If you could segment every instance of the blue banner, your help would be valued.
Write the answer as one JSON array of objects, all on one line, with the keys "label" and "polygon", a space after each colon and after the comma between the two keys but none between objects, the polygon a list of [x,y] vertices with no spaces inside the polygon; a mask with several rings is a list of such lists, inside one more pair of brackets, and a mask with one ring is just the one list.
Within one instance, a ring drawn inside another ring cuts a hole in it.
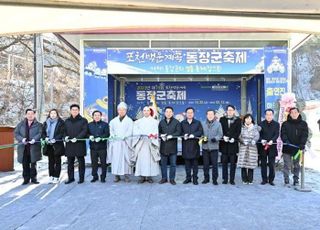
[{"label": "blue banner", "polygon": [[92,121],[92,115],[91,115],[94,110],[100,110],[103,114],[103,120],[108,120],[108,82],[106,65],[106,61],[107,53],[106,49],[94,49],[90,48],[84,50],[84,96],[83,106],[84,110],[84,116],[88,121]]},{"label": "blue banner", "polygon": [[201,74],[258,74],[263,73],[264,62],[263,61],[263,49],[107,49],[107,59],[108,73],[113,74],[190,74],[194,75]]},{"label": "blue banner", "polygon": [[145,105],[152,105],[155,109],[159,120],[163,117],[163,111],[166,106],[170,106],[174,108],[176,118],[181,121],[185,118],[185,109],[191,106],[195,108],[195,117],[202,121],[206,119],[206,111],[209,109],[214,109],[218,111],[217,116],[219,117],[223,116],[225,112],[225,108],[227,104],[232,104],[236,106],[237,112],[239,115],[241,108],[240,96],[241,92],[240,82],[131,82],[126,84],[125,93],[125,99],[129,106],[128,113],[133,119],[137,119],[143,116],[142,112]]},{"label": "blue banner", "polygon": [[282,94],[286,93],[288,90],[288,51],[286,47],[266,47],[264,51],[265,55],[265,60],[264,58],[265,66],[264,80],[265,96],[265,107],[274,109],[278,107],[277,104]]}]

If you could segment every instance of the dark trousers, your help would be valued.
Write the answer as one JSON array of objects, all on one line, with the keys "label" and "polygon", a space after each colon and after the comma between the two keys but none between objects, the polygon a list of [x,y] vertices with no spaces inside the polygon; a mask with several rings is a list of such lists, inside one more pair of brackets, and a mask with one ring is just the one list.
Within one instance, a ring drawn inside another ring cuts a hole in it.
[{"label": "dark trousers", "polygon": [[24,151],[23,158],[22,167],[23,165],[23,177],[25,181],[29,181],[30,179],[32,180],[36,180],[37,175],[36,164],[37,163],[31,163],[31,159],[30,152],[28,151]]},{"label": "dark trousers", "polygon": [[176,166],[177,154],[175,154],[165,155],[161,154],[161,167],[162,179],[167,179],[167,169],[168,159],[170,162],[170,167],[169,178],[170,180],[174,180],[175,179],[176,171]]},{"label": "dark trousers", "polygon": [[61,156],[54,153],[54,150],[52,145],[48,145],[47,147],[47,151],[49,164],[49,176],[52,177],[58,178],[60,177],[61,169]]},{"label": "dark trousers", "polygon": [[191,180],[191,168],[192,170],[193,180],[194,182],[197,181],[198,177],[197,174],[198,176],[198,159],[196,158],[194,159],[185,159],[185,163],[186,177],[187,180]]},{"label": "dark trousers", "polygon": [[221,158],[222,166],[222,177],[224,182],[227,182],[228,180],[228,165],[230,162],[230,182],[234,182],[236,170],[236,161],[237,157],[234,153],[233,155],[222,154]]},{"label": "dark trousers", "polygon": [[107,151],[105,150],[92,150],[90,151],[91,155],[92,171],[92,176],[96,179],[98,179],[98,163],[100,159],[101,169],[101,179],[105,179],[106,178],[107,168],[106,157],[107,159]]},{"label": "dark trousers", "polygon": [[203,161],[204,179],[209,181],[210,179],[209,173],[210,163],[212,164],[212,179],[215,183],[217,181],[218,175],[218,150],[204,150],[202,151]]},{"label": "dark trousers", "polygon": [[[270,183],[274,181],[275,175],[275,156],[270,156],[267,154],[261,154],[260,158],[261,162],[261,171],[262,181],[267,183],[268,182]],[[268,174],[268,167],[269,169],[269,177]]]},{"label": "dark trousers", "polygon": [[[69,180],[73,180],[74,178],[74,165],[75,159],[76,157],[67,157],[68,161],[68,178]],[[79,178],[80,180],[84,180],[85,172],[85,160],[83,155],[82,157],[78,157],[77,158],[79,165]]]},{"label": "dark trousers", "polygon": [[241,168],[241,173],[242,181],[248,183],[252,183],[253,181],[253,177],[254,171],[253,169]]}]

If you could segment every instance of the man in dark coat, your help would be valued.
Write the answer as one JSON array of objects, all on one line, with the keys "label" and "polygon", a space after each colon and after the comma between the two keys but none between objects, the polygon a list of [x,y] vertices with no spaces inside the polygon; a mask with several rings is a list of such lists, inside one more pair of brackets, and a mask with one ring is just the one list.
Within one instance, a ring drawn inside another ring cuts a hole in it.
[{"label": "man in dark coat", "polygon": [[182,142],[182,155],[185,161],[186,179],[183,183],[186,184],[191,182],[191,169],[193,169],[193,184],[198,186],[198,160],[200,153],[199,139],[203,134],[203,129],[200,121],[194,119],[194,108],[190,107],[185,110],[187,118],[181,122],[182,134],[184,136]]},{"label": "man in dark coat", "polygon": [[221,157],[222,167],[222,172],[223,184],[228,184],[228,163],[230,163],[230,184],[235,186],[235,181],[234,183],[236,168],[237,154],[239,151],[239,144],[238,142],[241,131],[242,124],[241,123],[241,119],[235,116],[235,107],[232,105],[228,105],[226,108],[227,112],[226,116],[220,118],[220,122],[222,126],[223,134],[223,140],[220,141],[220,152],[222,153]]},{"label": "man in dark coat", "polygon": [[48,156],[49,166],[49,183],[59,183],[59,181],[61,170],[61,156],[65,155],[65,149],[64,144],[62,140],[64,137],[65,132],[65,128],[64,121],[60,117],[58,112],[55,108],[49,111],[47,119],[43,125],[42,135],[42,139],[46,139],[45,140],[47,144],[46,144],[43,150],[43,155]]},{"label": "man in dark coat", "polygon": [[92,183],[97,181],[99,179],[97,171],[98,171],[98,160],[100,159],[102,173],[100,178],[102,183],[105,183],[105,181],[107,170],[107,165],[106,161],[107,153],[107,140],[101,140],[101,138],[105,138],[109,137],[110,133],[109,132],[109,126],[107,122],[102,121],[101,116],[102,118],[102,112],[97,110],[92,113],[93,121],[89,123],[89,132],[90,146],[90,150],[92,166],[92,174],[93,178],[91,181]]},{"label": "man in dark coat", "polygon": [[41,151],[41,146],[39,142],[41,138],[42,124],[37,121],[35,117],[35,111],[31,109],[27,109],[25,113],[26,115],[24,120],[19,123],[16,127],[14,132],[16,140],[20,143],[17,150],[18,154],[18,162],[23,165],[23,176],[24,180],[22,184],[23,186],[29,183],[31,178],[31,182],[35,184],[39,184],[37,177],[36,162],[40,160],[42,156]]},{"label": "man in dark coat", "polygon": [[[305,147],[308,137],[308,127],[307,122],[303,121],[298,108],[291,108],[287,120],[282,124],[281,131],[281,138],[283,142],[283,150],[284,167],[283,171],[284,175],[284,181],[286,186],[289,186],[289,172],[290,174],[292,163],[293,165],[293,174],[294,174],[293,178],[294,182],[293,185],[295,186],[299,184],[300,162],[299,157],[292,159],[292,158],[299,150],[304,151]],[[293,145],[298,147],[291,146]]]},{"label": "man in dark coat", "polygon": [[175,178],[176,170],[177,148],[177,136],[181,135],[181,125],[179,121],[173,117],[174,112],[172,107],[165,107],[165,117],[159,124],[159,135],[161,138],[160,150],[161,156],[161,166],[162,178],[159,183],[162,184],[167,182],[167,169],[168,157],[170,162],[170,170],[169,177],[171,185],[176,185]]},{"label": "man in dark coat", "polygon": [[[275,169],[275,159],[278,154],[277,149],[277,140],[279,136],[280,128],[278,121],[273,120],[274,112],[272,109],[267,109],[265,112],[265,120],[258,125],[261,127],[260,134],[260,138],[258,146],[260,156],[261,160],[261,172],[262,180],[261,184],[264,185],[268,183],[274,187]],[[267,171],[269,166],[269,177]]]},{"label": "man in dark coat", "polygon": [[78,183],[80,184],[84,182],[85,170],[86,143],[85,141],[81,140],[78,141],[77,139],[83,139],[87,137],[88,131],[88,123],[86,119],[82,117],[79,113],[80,109],[79,105],[73,103],[70,107],[71,116],[65,120],[65,135],[66,147],[65,151],[68,159],[68,179],[64,184],[69,184],[75,181],[74,176],[74,166],[75,158],[76,156],[79,164],[79,179]]}]

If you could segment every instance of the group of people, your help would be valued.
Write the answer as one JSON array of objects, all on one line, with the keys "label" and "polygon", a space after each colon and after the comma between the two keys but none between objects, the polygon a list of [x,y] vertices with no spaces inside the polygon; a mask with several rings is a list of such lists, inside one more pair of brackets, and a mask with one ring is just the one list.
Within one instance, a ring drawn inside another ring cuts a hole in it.
[{"label": "group of people", "polygon": [[[111,171],[114,176],[114,182],[124,181],[129,183],[131,174],[139,177],[138,183],[153,183],[154,177],[161,173],[160,184],[169,183],[175,186],[176,166],[178,147],[178,139],[182,139],[182,156],[185,162],[186,177],[182,184],[192,183],[198,186],[198,160],[202,149],[204,179],[201,183],[206,184],[210,182],[210,166],[212,166],[211,180],[214,185],[218,185],[218,164],[219,152],[221,152],[222,174],[222,183],[235,185],[235,175],[237,167],[241,168],[241,176],[243,184],[253,184],[254,169],[258,166],[258,158],[260,154],[261,166],[262,185],[267,184],[274,185],[275,171],[275,159],[278,154],[277,141],[279,134],[283,142],[284,180],[285,185],[290,185],[289,177],[291,168],[293,167],[293,184],[297,185],[299,181],[300,165],[299,158],[292,157],[299,150],[304,150],[308,136],[308,125],[302,119],[298,108],[291,108],[287,120],[282,125],[281,130],[278,122],[273,119],[274,111],[270,109],[265,110],[265,118],[259,125],[255,124],[252,114],[247,114],[241,119],[235,115],[235,107],[231,105],[226,106],[226,115],[218,120],[214,110],[209,109],[206,113],[206,120],[201,122],[195,118],[195,110],[191,106],[185,110],[186,118],[180,122],[174,117],[174,110],[171,106],[164,109],[164,117],[159,123],[152,115],[152,109],[146,105],[143,110],[143,117],[134,122],[127,114],[127,103],[121,102],[117,107],[118,115],[108,123],[103,121],[101,111],[94,111],[92,115],[93,121],[89,123],[80,114],[80,107],[76,104],[70,105],[70,117],[65,120],[61,119],[57,110],[53,108],[49,113],[46,121],[42,124],[35,119],[35,110],[27,109],[25,119],[19,123],[15,129],[15,137],[18,142],[18,160],[23,166],[23,184],[38,183],[36,165],[43,155],[48,156],[50,183],[58,183],[61,171],[61,156],[66,155],[68,164],[68,178],[64,183],[69,184],[75,182],[74,167],[76,157],[79,165],[79,184],[83,183],[85,178],[85,158],[87,151],[85,140],[89,140],[92,168],[92,183],[100,180],[103,184],[106,180],[107,163],[111,163]],[[101,165],[101,173],[99,178],[98,171],[99,161]],[[169,175],[167,171],[168,163],[170,164]],[[44,141],[45,145],[40,143]]]}]

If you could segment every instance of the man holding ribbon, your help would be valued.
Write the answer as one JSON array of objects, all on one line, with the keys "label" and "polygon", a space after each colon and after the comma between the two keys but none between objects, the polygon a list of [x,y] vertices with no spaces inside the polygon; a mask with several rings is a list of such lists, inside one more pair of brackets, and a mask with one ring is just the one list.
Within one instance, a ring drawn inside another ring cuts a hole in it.
[{"label": "man holding ribbon", "polygon": [[173,185],[176,185],[175,179],[176,173],[176,167],[177,153],[178,151],[177,146],[177,142],[178,138],[177,137],[181,135],[181,125],[178,120],[174,118],[174,112],[173,108],[168,106],[164,109],[165,114],[165,118],[159,122],[159,134],[161,138],[160,148],[161,158],[161,168],[162,178],[159,183],[160,184],[168,183],[167,172],[168,159],[170,163],[169,182]]},{"label": "man holding ribbon", "polygon": [[15,139],[19,142],[17,151],[18,153],[18,162],[23,165],[23,176],[24,180],[22,184],[23,185],[29,184],[30,180],[34,184],[39,184],[37,177],[36,162],[40,160],[42,156],[41,151],[41,146],[40,142],[42,129],[42,124],[37,121],[35,117],[35,111],[31,109],[27,109],[25,113],[25,119],[19,123],[16,127],[14,132],[15,136]]},{"label": "man holding ribbon", "polygon": [[282,124],[281,131],[281,138],[283,142],[283,148],[284,170],[283,168],[284,180],[285,186],[289,186],[289,175],[291,167],[293,163],[293,185],[296,186],[299,184],[300,162],[300,156],[296,157],[295,155],[301,153],[299,152],[304,151],[305,147],[308,137],[308,127],[307,122],[303,121],[298,108],[294,107],[289,110],[289,114],[287,120]]},{"label": "man holding ribbon", "polygon": [[204,137],[202,147],[203,151],[202,152],[203,160],[204,180],[201,184],[205,184],[209,183],[210,179],[209,173],[210,163],[211,161],[212,167],[212,182],[214,185],[218,185],[217,179],[218,177],[218,157],[219,141],[222,137],[223,135],[222,131],[222,127],[219,121],[217,120],[216,119],[215,115],[215,111],[211,109],[209,109],[206,114],[207,119],[206,120],[202,125],[204,133]]},{"label": "man holding ribbon", "polygon": [[[261,172],[262,180],[261,184],[264,185],[268,183],[274,187],[275,169],[275,159],[278,155],[277,146],[277,140],[279,136],[280,127],[278,122],[273,119],[274,115],[274,111],[271,109],[267,109],[265,112],[265,120],[258,125],[261,127],[260,133],[260,137],[258,145],[261,163]],[[268,174],[268,167],[269,169],[269,177]]]},{"label": "man holding ribbon", "polygon": [[222,167],[222,172],[223,184],[228,184],[228,165],[230,162],[230,181],[229,181],[231,185],[235,185],[235,180],[236,167],[237,155],[239,151],[239,137],[241,130],[242,125],[241,123],[241,119],[235,116],[235,106],[229,104],[226,108],[226,116],[220,118],[220,122],[222,126],[223,132],[223,140],[220,141],[220,152],[222,153],[221,157]]},{"label": "man holding ribbon", "polygon": [[106,183],[105,182],[107,171],[107,165],[106,161],[107,155],[107,139],[109,136],[109,126],[107,122],[102,121],[102,112],[97,110],[92,113],[93,121],[89,123],[88,128],[89,129],[90,151],[92,166],[92,173],[93,179],[90,181],[93,183],[95,182],[99,179],[98,174],[98,162],[100,159],[101,169],[101,174],[100,179],[102,183]]},{"label": "man holding ribbon", "polygon": [[186,114],[186,119],[181,122],[182,133],[183,137],[182,144],[182,155],[185,161],[186,178],[183,184],[187,184],[191,182],[191,168],[192,170],[192,181],[194,185],[198,185],[198,159],[200,155],[200,151],[199,140],[203,133],[203,128],[199,120],[194,119],[194,113],[195,111],[193,107],[190,107],[185,110]]},{"label": "man holding ribbon", "polygon": [[74,168],[75,158],[77,158],[79,165],[79,179],[78,183],[81,184],[84,182],[85,170],[86,143],[86,139],[88,132],[88,124],[87,120],[80,115],[80,106],[76,104],[70,105],[70,110],[71,116],[65,120],[65,137],[66,147],[65,151],[68,161],[68,179],[64,184],[69,184],[75,181],[74,176]]}]

